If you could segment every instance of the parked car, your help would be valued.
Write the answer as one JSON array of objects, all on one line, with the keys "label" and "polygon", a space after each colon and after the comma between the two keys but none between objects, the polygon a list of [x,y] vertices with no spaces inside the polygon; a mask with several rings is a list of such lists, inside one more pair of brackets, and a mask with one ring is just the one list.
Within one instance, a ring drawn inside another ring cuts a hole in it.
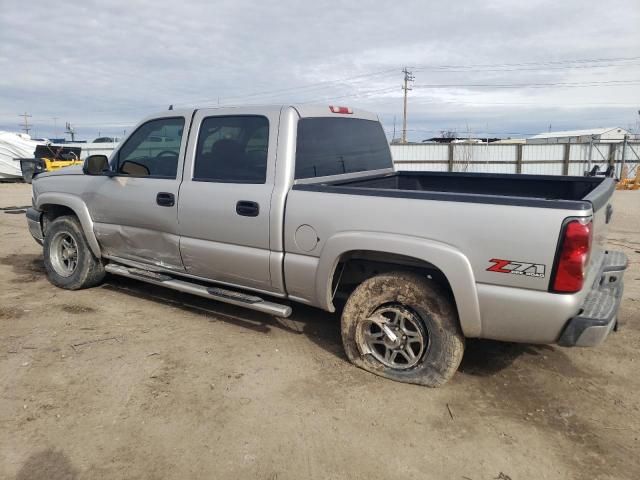
[{"label": "parked car", "polygon": [[[627,257],[606,247],[607,226],[612,216],[611,198],[616,183],[611,178],[423,172],[394,172],[389,148],[383,129],[374,114],[344,107],[292,106],[173,110],[144,119],[110,156],[89,156],[83,165],[38,175],[33,182],[33,207],[27,211],[29,230],[43,246],[47,276],[54,285],[71,290],[95,286],[111,273],[279,316],[289,316],[296,302],[335,312],[337,298],[346,298],[341,321],[342,342],[348,359],[363,369],[394,380],[432,386],[442,385],[453,376],[462,359],[466,337],[583,347],[599,345],[616,326]],[[164,138],[162,152],[154,146],[156,137]]]}]

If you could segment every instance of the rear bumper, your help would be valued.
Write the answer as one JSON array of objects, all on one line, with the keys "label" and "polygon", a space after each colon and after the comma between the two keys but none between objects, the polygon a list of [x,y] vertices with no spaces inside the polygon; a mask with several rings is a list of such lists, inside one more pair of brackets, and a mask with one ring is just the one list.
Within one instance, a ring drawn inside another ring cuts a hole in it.
[{"label": "rear bumper", "polygon": [[605,340],[611,331],[615,329],[618,323],[617,316],[623,293],[623,275],[628,263],[627,257],[621,252],[606,252],[600,275],[585,299],[579,314],[568,321],[557,343],[563,346],[573,346],[590,347],[599,345]]},{"label": "rear bumper", "polygon": [[43,235],[41,219],[42,214],[43,213],[33,208],[28,208],[26,212],[27,223],[30,232],[32,236],[38,243],[42,245],[44,236]]}]

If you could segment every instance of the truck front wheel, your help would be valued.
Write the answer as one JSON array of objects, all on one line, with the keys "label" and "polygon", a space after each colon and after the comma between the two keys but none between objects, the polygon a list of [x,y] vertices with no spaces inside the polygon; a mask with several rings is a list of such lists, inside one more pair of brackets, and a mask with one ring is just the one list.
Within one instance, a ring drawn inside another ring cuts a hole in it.
[{"label": "truck front wheel", "polygon": [[44,238],[44,263],[48,278],[51,283],[61,288],[72,290],[92,287],[97,285],[105,278],[105,272],[102,262],[94,256],[89,247],[85,238],[79,222],[75,216],[63,216],[57,218],[47,226]]},{"label": "truck front wheel", "polygon": [[397,381],[435,387],[443,385],[454,375],[462,359],[464,348],[464,337],[460,329],[456,310],[450,295],[436,284],[421,276],[410,272],[395,272],[377,275],[361,283],[348,299],[342,315],[341,330],[344,349],[350,361],[366,371]]}]

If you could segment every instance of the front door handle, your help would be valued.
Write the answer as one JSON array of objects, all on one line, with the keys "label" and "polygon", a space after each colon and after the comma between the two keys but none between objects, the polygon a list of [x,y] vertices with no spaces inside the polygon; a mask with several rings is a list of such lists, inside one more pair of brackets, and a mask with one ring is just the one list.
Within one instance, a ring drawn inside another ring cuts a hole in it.
[{"label": "front door handle", "polygon": [[259,204],[255,202],[251,201],[238,201],[236,205],[236,213],[242,216],[255,217],[259,215]]},{"label": "front door handle", "polygon": [[171,207],[175,205],[175,195],[171,193],[167,192],[159,192],[156,197],[156,201],[158,205],[167,207]]}]

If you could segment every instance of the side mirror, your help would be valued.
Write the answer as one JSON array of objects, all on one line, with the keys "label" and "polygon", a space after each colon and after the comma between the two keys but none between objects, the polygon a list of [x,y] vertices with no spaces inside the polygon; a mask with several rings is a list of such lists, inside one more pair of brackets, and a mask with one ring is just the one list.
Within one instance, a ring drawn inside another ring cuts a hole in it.
[{"label": "side mirror", "polygon": [[86,158],[83,165],[83,172],[88,175],[103,175],[109,171],[109,165],[107,156],[97,154],[99,155],[91,155]]}]

